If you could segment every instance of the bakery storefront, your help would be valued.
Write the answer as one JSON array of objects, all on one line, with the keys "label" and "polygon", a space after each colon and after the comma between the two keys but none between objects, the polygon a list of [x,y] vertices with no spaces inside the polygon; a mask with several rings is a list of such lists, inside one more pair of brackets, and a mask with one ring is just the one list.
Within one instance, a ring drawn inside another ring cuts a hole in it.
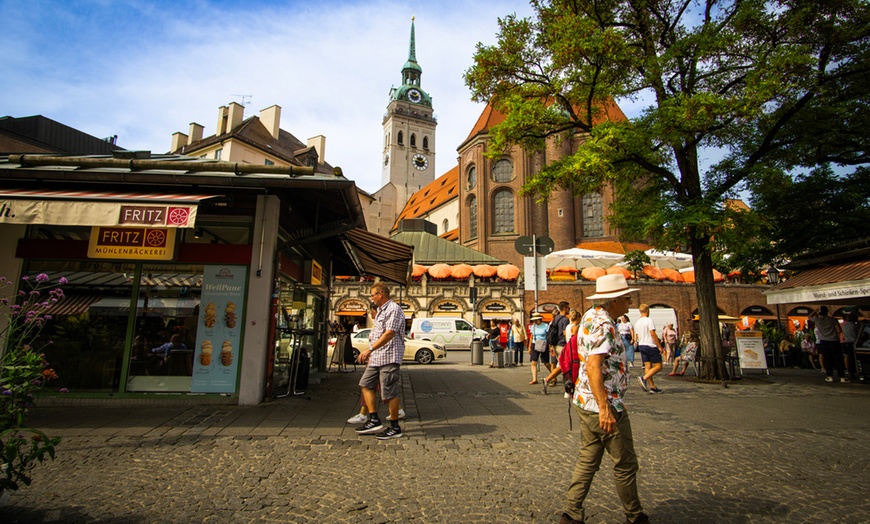
[{"label": "bakery storefront", "polygon": [[[323,268],[340,267],[345,274],[357,271],[340,237],[360,225],[361,214],[354,184],[343,177],[288,168],[284,175],[238,173],[238,166],[193,161],[184,157],[140,163],[111,171],[127,183],[107,183],[106,171],[116,166],[109,157],[96,167],[79,165],[76,157],[30,160],[14,156],[0,162],[0,250],[0,275],[17,283],[19,276],[47,275],[53,288],[62,276],[64,297],[49,309],[52,317],[41,334],[49,343],[43,351],[59,377],[51,389],[65,388],[75,395],[207,394],[237,396],[239,404],[256,404],[271,396],[271,365],[280,344],[280,328],[294,316],[307,329],[308,343],[317,355],[309,363],[313,370],[323,367],[328,333],[325,300],[328,294]],[[312,267],[321,271],[320,278],[311,278]],[[329,227],[311,227],[314,220]]]}]

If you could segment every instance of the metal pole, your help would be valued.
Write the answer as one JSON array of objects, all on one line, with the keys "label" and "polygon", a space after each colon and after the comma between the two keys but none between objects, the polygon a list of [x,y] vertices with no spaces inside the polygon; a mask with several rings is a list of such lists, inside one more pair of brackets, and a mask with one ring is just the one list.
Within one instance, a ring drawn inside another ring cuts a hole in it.
[{"label": "metal pole", "polygon": [[534,273],[534,295],[535,311],[537,311],[538,305],[538,286],[539,278],[537,256],[537,247],[536,236],[534,233],[532,236],[532,250]]}]

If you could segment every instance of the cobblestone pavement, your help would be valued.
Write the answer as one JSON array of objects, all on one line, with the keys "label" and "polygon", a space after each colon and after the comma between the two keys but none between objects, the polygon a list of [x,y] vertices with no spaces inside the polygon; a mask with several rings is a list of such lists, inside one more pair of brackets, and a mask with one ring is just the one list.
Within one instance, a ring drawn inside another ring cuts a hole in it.
[{"label": "cobblestone pavement", "polygon": [[[529,367],[497,369],[470,365],[468,352],[451,352],[447,363],[403,366],[405,438],[387,441],[357,435],[344,421],[358,409],[357,381],[362,373],[330,373],[306,391],[307,398],[287,398],[250,408],[191,399],[152,401],[81,401],[70,399],[38,408],[32,425],[64,437],[56,461],[36,467],[33,484],[13,494],[9,506],[0,510],[0,522],[123,523],[179,522],[408,523],[557,523],[579,444],[576,415],[570,432],[567,405],[559,386],[545,396],[539,386],[529,386]],[[870,521],[870,388],[862,384],[826,384],[817,370],[773,369],[770,376],[750,375],[724,388],[685,377],[661,377],[657,382],[665,393],[652,396],[633,386],[627,399],[640,460],[639,489],[645,509],[655,523],[857,523]],[[609,459],[605,459],[587,500],[587,523],[625,522],[614,490]]]}]

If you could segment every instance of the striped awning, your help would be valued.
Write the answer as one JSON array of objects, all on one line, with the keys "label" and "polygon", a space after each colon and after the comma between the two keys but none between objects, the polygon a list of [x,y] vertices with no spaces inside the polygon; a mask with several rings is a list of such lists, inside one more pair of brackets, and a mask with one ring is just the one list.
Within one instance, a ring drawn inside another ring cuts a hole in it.
[{"label": "striped awning", "polygon": [[89,306],[102,299],[99,295],[67,295],[49,308],[48,313],[53,316],[63,316],[83,314],[88,310]]},{"label": "striped awning", "polygon": [[40,190],[30,189],[0,189],[0,202],[11,211],[4,219],[4,223],[31,225],[89,226],[106,227],[118,226],[133,227],[194,228],[198,206],[202,200],[218,197],[219,195],[101,191]]}]

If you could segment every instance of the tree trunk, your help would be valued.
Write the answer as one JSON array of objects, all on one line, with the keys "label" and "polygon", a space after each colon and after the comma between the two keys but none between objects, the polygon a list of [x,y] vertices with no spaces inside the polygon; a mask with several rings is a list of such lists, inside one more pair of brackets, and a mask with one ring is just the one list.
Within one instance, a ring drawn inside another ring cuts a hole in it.
[{"label": "tree trunk", "polygon": [[713,269],[709,238],[698,238],[698,235],[692,235],[691,242],[695,275],[695,288],[698,305],[700,334],[699,353],[701,360],[701,379],[712,380],[727,380],[728,377],[721,342],[721,338],[713,277]]}]

